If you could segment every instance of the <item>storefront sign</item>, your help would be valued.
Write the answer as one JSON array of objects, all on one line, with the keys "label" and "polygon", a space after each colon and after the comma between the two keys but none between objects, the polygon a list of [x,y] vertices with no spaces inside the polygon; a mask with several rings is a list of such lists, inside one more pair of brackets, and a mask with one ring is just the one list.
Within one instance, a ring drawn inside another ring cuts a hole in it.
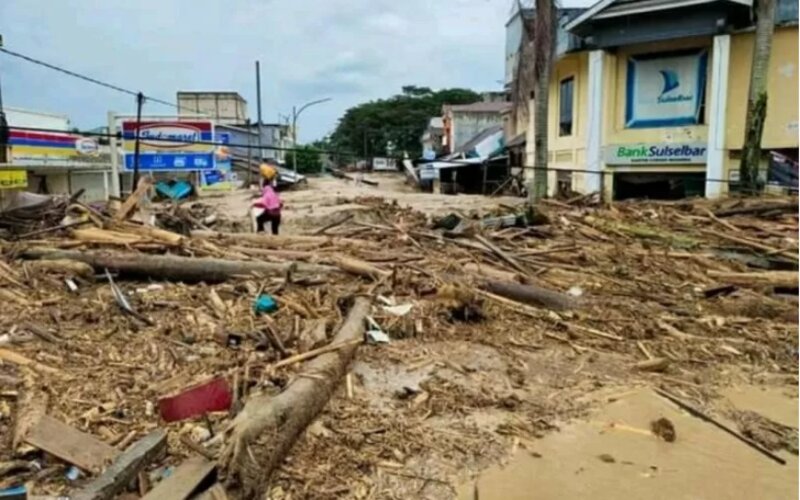
[{"label": "storefront sign", "polygon": [[27,172],[24,170],[2,170],[0,173],[0,189],[7,189],[26,188],[28,184],[27,181]]},{"label": "storefront sign", "polygon": [[703,143],[640,143],[635,144],[607,145],[605,149],[606,163],[610,165],[617,165],[692,164],[705,164],[707,155],[707,145]]},{"label": "storefront sign", "polygon": [[98,144],[94,139],[64,132],[44,132],[15,129],[9,128],[10,163],[17,165],[34,166],[57,164],[61,165],[90,162],[94,163],[111,161],[108,155],[100,155]]},{"label": "storefront sign", "polygon": [[[138,126],[140,147],[139,169],[144,170],[205,170],[214,169],[215,144],[213,144],[214,132],[213,122],[209,121],[142,121]],[[123,151],[125,169],[130,171],[134,169],[135,141],[137,125],[136,121],[128,120],[122,122]]]},{"label": "storefront sign", "polygon": [[626,108],[626,126],[632,128],[681,126],[701,123],[701,113],[705,90],[707,66],[707,52],[694,50],[690,52],[672,53],[668,55],[652,55],[629,57],[627,71]]}]

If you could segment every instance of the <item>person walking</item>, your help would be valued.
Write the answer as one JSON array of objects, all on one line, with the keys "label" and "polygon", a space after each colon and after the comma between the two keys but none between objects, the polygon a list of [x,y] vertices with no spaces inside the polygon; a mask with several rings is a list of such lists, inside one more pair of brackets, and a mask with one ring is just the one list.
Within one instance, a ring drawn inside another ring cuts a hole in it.
[{"label": "person walking", "polygon": [[264,232],[268,221],[271,226],[271,232],[274,236],[279,234],[279,228],[281,221],[281,212],[283,207],[283,203],[279,196],[275,187],[275,183],[277,176],[277,172],[275,168],[266,164],[262,164],[259,169],[263,180],[262,192],[260,197],[253,204],[254,207],[263,211],[256,217],[256,232]]}]

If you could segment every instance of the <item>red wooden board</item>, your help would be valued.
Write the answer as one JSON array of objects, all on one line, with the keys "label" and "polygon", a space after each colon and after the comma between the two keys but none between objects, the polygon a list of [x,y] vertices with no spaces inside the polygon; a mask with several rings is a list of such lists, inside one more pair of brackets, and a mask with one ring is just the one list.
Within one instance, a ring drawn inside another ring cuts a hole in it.
[{"label": "red wooden board", "polygon": [[232,403],[232,394],[227,380],[223,378],[218,378],[192,387],[176,395],[159,399],[159,411],[162,419],[168,422],[181,420],[201,415],[214,411],[225,411],[229,409]]}]

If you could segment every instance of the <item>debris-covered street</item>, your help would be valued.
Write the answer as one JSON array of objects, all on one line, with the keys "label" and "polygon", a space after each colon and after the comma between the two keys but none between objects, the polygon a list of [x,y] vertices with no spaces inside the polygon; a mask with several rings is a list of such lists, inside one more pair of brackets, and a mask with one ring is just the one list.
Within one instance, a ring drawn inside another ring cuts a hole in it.
[{"label": "debris-covered street", "polygon": [[[521,203],[501,198],[406,193],[397,175],[376,176],[379,188],[323,178],[286,192],[285,230],[280,236],[252,235],[246,213],[250,195],[243,191],[181,203],[144,206],[130,219],[123,204],[47,203],[34,219],[17,219],[3,237],[0,276],[4,308],[0,328],[0,488],[22,484],[37,495],[70,495],[75,498],[178,498],[268,497],[273,498],[530,498],[529,492],[612,495],[623,481],[634,496],[674,498],[717,487],[715,498],[787,498],[797,494],[797,199],[788,197],[600,204],[593,195],[542,201],[527,213]],[[140,223],[144,210],[155,216],[156,226]]]}]

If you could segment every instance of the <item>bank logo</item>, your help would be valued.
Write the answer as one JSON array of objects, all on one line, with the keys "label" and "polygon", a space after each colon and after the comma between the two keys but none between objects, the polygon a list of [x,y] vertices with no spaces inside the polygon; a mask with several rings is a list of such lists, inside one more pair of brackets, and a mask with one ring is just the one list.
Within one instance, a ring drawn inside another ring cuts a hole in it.
[{"label": "bank logo", "polygon": [[672,90],[676,89],[680,85],[677,73],[672,70],[660,70],[663,80],[663,88],[660,97]]},{"label": "bank logo", "polygon": [[657,99],[658,104],[663,104],[683,102],[693,101],[693,94],[682,94],[678,92],[672,92],[680,87],[680,83],[677,71],[666,69],[668,70],[659,70],[663,80],[663,85],[662,90]]}]

